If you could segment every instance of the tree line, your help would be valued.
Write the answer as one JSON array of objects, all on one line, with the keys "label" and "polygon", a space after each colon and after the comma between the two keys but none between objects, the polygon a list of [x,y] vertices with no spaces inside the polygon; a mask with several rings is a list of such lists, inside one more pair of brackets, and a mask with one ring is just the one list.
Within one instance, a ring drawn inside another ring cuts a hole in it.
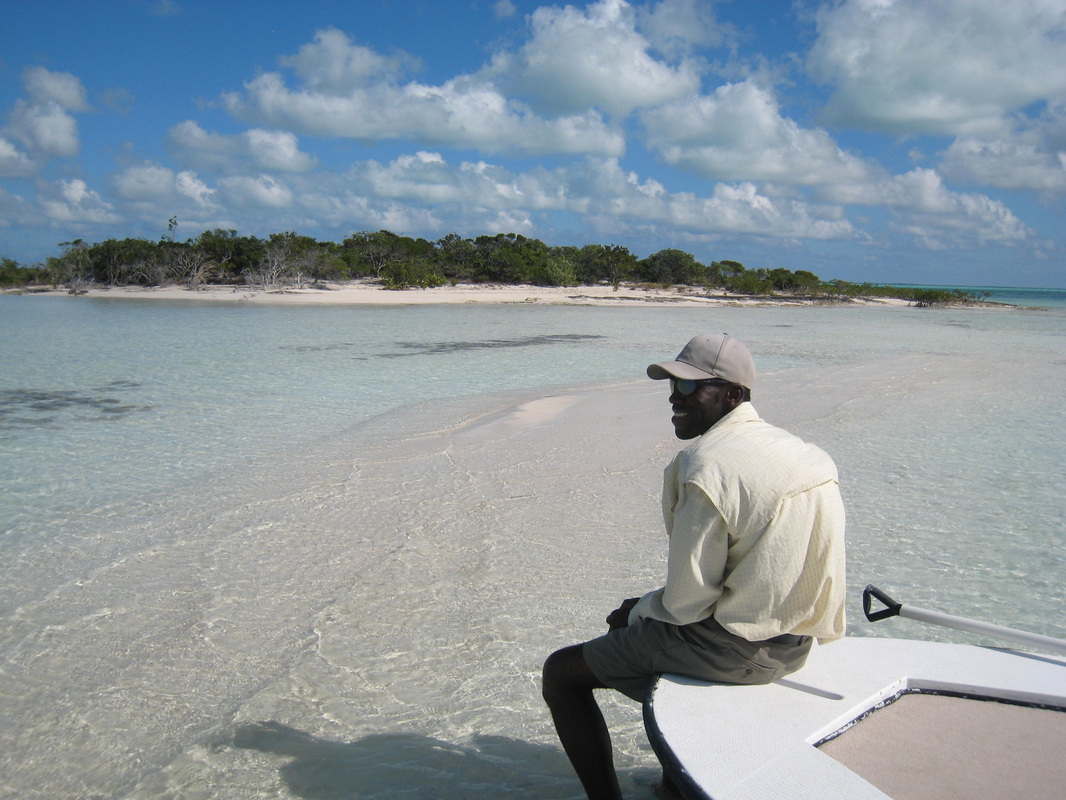
[{"label": "tree line", "polygon": [[196,287],[241,284],[274,291],[368,278],[378,280],[385,289],[431,288],[454,283],[491,283],[560,286],[636,283],[664,286],[687,286],[756,296],[782,294],[816,297],[895,296],[924,305],[977,299],[960,290],[910,289],[823,280],[806,270],[748,268],[730,259],[703,264],[686,251],[665,248],[641,260],[621,245],[550,246],[539,240],[512,233],[463,238],[453,233],[434,241],[398,235],[387,230],[354,233],[338,244],[291,232],[275,233],[266,238],[239,235],[235,230],[214,229],[180,243],[169,236],[157,241],[135,238],[88,243],[80,239],[60,244],[64,251],[40,264],[25,267],[8,258],[0,258],[0,286],[52,285],[77,292],[94,285],[151,287],[173,285]]}]

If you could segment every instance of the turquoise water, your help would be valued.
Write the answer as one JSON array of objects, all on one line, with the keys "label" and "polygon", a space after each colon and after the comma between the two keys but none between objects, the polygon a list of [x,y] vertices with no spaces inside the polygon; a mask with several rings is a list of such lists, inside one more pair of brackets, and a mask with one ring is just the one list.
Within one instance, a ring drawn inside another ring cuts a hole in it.
[{"label": "turquoise water", "polygon": [[1036,289],[1001,287],[975,287],[971,290],[987,294],[987,299],[994,302],[1010,303],[1016,305],[1042,307],[1058,309],[1066,307],[1066,289]]},{"label": "turquoise water", "polygon": [[988,301],[1013,305],[1029,307],[1042,307],[1052,309],[1066,308],[1066,289],[1029,288],[984,286],[947,286],[935,285],[899,284],[908,288],[956,289],[971,292]]},{"label": "turquoise water", "polygon": [[[284,307],[0,296],[0,744],[0,796],[30,798],[464,797],[564,798],[580,796],[544,715],[537,689],[538,666],[549,649],[595,634],[612,602],[655,585],[661,576],[660,472],[674,450],[662,388],[642,377],[645,364],[672,356],[695,331],[728,330],[749,342],[761,372],[754,402],[764,416],[825,447],[839,465],[849,516],[849,583],[853,596],[869,581],[917,605],[1060,636],[1065,554],[1066,310],[859,308],[596,308],[512,306]],[[626,791],[645,797],[656,773],[634,708],[613,701],[608,706]],[[872,629],[852,606],[853,633],[967,640],[964,635],[896,622]]]}]

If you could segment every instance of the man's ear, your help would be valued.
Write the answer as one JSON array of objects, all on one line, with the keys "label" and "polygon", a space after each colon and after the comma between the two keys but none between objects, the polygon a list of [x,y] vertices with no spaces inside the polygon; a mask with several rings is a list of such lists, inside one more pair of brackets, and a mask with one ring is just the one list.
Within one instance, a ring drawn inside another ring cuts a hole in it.
[{"label": "man's ear", "polygon": [[724,388],[724,392],[725,398],[731,409],[735,408],[744,402],[745,392],[744,387],[738,384],[730,384]]}]

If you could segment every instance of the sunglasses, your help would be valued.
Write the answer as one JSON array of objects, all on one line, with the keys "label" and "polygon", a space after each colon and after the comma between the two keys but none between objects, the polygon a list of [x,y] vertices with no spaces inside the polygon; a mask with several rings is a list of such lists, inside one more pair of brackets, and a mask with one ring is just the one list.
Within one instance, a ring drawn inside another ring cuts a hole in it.
[{"label": "sunglasses", "polygon": [[729,385],[730,382],[718,379],[693,380],[670,378],[671,393],[676,392],[683,396],[688,396],[694,393],[700,387],[706,385]]}]

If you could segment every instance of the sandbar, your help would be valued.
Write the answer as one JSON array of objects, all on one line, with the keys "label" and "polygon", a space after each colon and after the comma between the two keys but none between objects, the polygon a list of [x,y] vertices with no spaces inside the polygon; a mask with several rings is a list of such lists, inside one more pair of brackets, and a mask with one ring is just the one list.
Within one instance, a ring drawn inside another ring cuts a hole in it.
[{"label": "sandbar", "polygon": [[[356,280],[351,282],[320,284],[304,288],[267,288],[239,285],[189,287],[181,286],[155,287],[91,287],[79,292],[77,296],[95,298],[179,300],[256,304],[416,305],[427,304],[513,304],[623,306],[664,305],[692,307],[707,306],[787,306],[833,304],[894,306],[908,306],[908,301],[891,298],[829,298],[781,295],[768,297],[733,294],[720,289],[712,292],[695,287],[657,287],[645,285],[623,284],[617,287],[605,284],[570,287],[549,287],[526,285],[480,284],[458,284],[426,289],[391,290],[372,280]],[[12,290],[7,293],[70,295],[69,290],[37,288]]]}]

